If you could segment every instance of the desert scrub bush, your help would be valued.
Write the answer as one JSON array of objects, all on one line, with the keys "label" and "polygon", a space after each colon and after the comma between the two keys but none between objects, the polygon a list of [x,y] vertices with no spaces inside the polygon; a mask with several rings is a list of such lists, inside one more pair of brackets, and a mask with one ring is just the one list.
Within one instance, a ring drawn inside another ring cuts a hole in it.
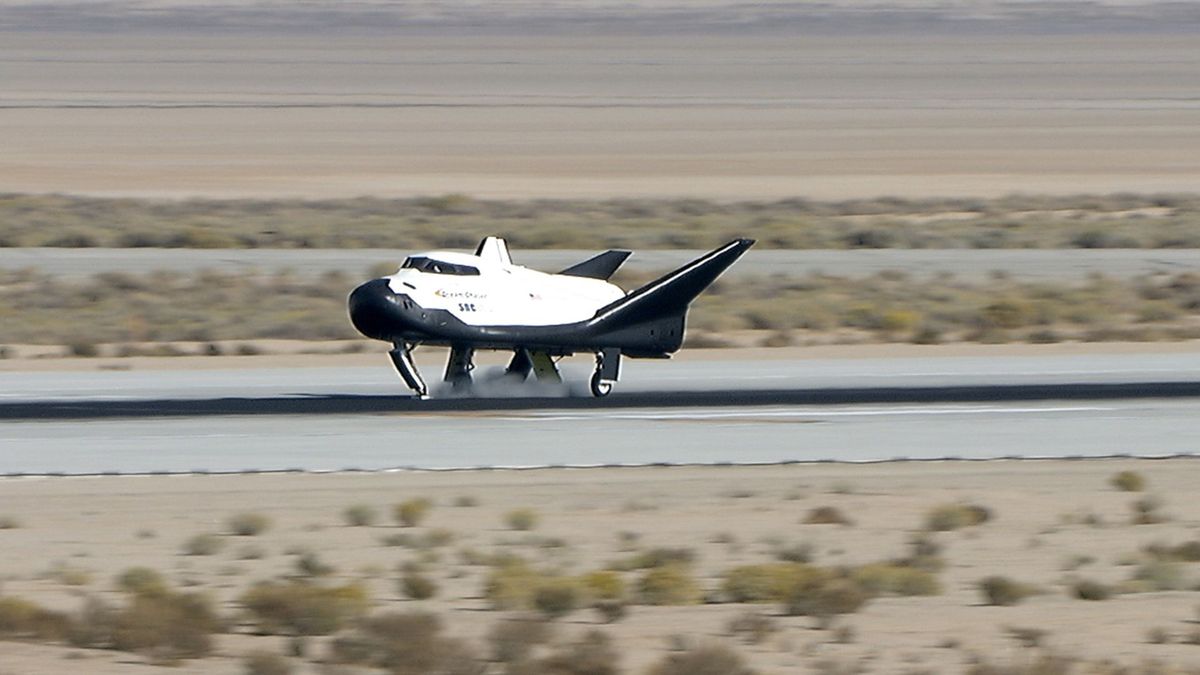
[{"label": "desert scrub bush", "polygon": [[670,564],[648,569],[639,579],[637,585],[637,596],[640,602],[650,605],[685,605],[698,603],[701,598],[701,589],[687,566],[680,564]]},{"label": "desert scrub bush", "polygon": [[945,561],[941,555],[943,546],[930,534],[926,532],[915,535],[908,540],[908,554],[896,560],[894,564],[935,573],[941,571],[945,565]]},{"label": "desert scrub bush", "polygon": [[364,504],[357,504],[348,507],[342,511],[342,515],[343,521],[348,525],[354,527],[364,527],[373,525],[377,521],[378,513],[374,507]]},{"label": "desert scrub bush", "polygon": [[991,511],[985,507],[973,504],[954,503],[935,506],[926,515],[925,528],[931,531],[948,531],[981,524],[989,521],[992,517]]},{"label": "desert scrub bush", "polygon": [[1152,644],[1166,644],[1170,642],[1172,638],[1172,634],[1168,629],[1161,627],[1154,627],[1147,630],[1146,637],[1146,641]]},{"label": "desert scrub bush", "polygon": [[158,571],[145,567],[131,567],[118,574],[115,580],[116,587],[124,592],[136,594],[161,594],[167,591],[168,585],[164,577]]},{"label": "desert scrub bush", "polygon": [[230,532],[236,536],[256,536],[264,532],[270,528],[271,524],[270,518],[262,514],[253,512],[246,512],[232,515],[227,522],[227,526]]},{"label": "desert scrub bush", "polygon": [[88,596],[80,610],[71,618],[66,640],[71,646],[86,648],[108,648],[112,646],[112,635],[117,610],[105,601],[95,596]]},{"label": "desert scrub bush", "polygon": [[1004,606],[1015,605],[1036,592],[1035,588],[1029,585],[1004,576],[994,575],[982,579],[976,583],[987,605]]},{"label": "desert scrub bush", "polygon": [[212,650],[212,634],[222,631],[224,626],[211,601],[205,594],[168,591],[163,593],[133,595],[129,604],[112,614],[111,645],[115,650],[141,653],[158,662],[171,663],[184,659],[203,658]]},{"label": "desert scrub bush", "polygon": [[1180,590],[1185,588],[1189,585],[1184,573],[1184,568],[1180,563],[1172,561],[1156,560],[1151,560],[1138,565],[1133,571],[1130,582],[1123,587],[1127,591],[1161,591]]},{"label": "desert scrub bush", "polygon": [[405,527],[414,527],[420,525],[426,518],[432,507],[432,502],[424,498],[415,498],[400,503],[395,506],[393,515],[396,522]]},{"label": "desert scrub bush", "polygon": [[1144,546],[1142,550],[1148,557],[1156,560],[1188,562],[1200,562],[1200,540],[1192,540],[1174,546],[1167,544],[1155,543]]},{"label": "desert scrub bush", "polygon": [[352,620],[364,615],[369,607],[369,599],[365,587],[355,583],[338,586],[323,586],[303,581],[263,582],[251,587],[238,599],[261,634],[323,635],[335,632]]},{"label": "desert scrub bush", "polygon": [[442,623],[436,615],[425,612],[390,612],[360,619],[351,631],[337,636],[330,644],[329,661],[336,664],[346,664],[386,670],[394,675],[425,675],[429,674],[470,675],[484,672],[485,666],[467,643],[442,635]]},{"label": "desert scrub bush", "polygon": [[396,547],[415,548],[418,542],[417,538],[407,533],[394,533],[386,535],[380,538],[380,544],[387,547]]},{"label": "desert scrub bush", "polygon": [[219,536],[209,533],[201,533],[193,536],[185,541],[182,548],[182,552],[186,555],[193,556],[209,556],[217,554],[224,548],[225,542]]},{"label": "desert scrub bush", "polygon": [[296,557],[294,564],[297,574],[306,577],[322,577],[331,575],[337,571],[335,567],[322,561],[316,553],[307,550]]},{"label": "desert scrub bush", "polygon": [[1049,632],[1045,629],[1034,627],[1008,626],[1004,630],[1007,635],[1021,646],[1028,649],[1037,649],[1043,647]]},{"label": "desert scrub bush", "polygon": [[731,618],[726,625],[727,631],[733,636],[748,644],[761,644],[772,634],[779,630],[776,619],[758,612],[748,611]]},{"label": "desert scrub bush", "polygon": [[20,520],[13,516],[7,515],[0,515],[0,530],[7,530],[20,528],[21,524]]},{"label": "desert scrub bush", "polygon": [[694,549],[688,548],[656,547],[638,553],[622,560],[616,561],[610,566],[614,569],[625,571],[651,568],[678,564],[687,565],[693,563],[697,557]]},{"label": "desert scrub bush", "polygon": [[69,630],[70,618],[65,614],[44,608],[37,604],[23,599],[9,596],[0,596],[0,639],[32,639],[44,641],[56,641],[64,638]]},{"label": "desert scrub bush", "polygon": [[541,619],[523,616],[499,621],[493,625],[488,634],[487,641],[490,647],[491,660],[505,664],[524,663],[537,646],[549,643],[554,635],[554,625]]},{"label": "desert scrub bush", "polygon": [[1094,556],[1083,554],[1076,554],[1068,557],[1064,562],[1062,568],[1065,571],[1074,571],[1079,569],[1084,566],[1094,563],[1096,560]]},{"label": "desert scrub bush", "polygon": [[509,511],[505,514],[504,519],[506,526],[510,529],[520,531],[528,531],[533,529],[537,526],[539,519],[537,512],[529,508],[520,508]]},{"label": "desert scrub bush", "polygon": [[493,609],[505,610],[530,607],[535,590],[546,576],[531,566],[525,561],[519,558],[500,562],[490,570],[484,581],[483,595],[489,602]]},{"label": "desert scrub bush", "polygon": [[936,576],[928,571],[908,566],[889,563],[873,563],[854,568],[850,576],[858,585],[872,595],[890,594],[904,596],[922,596],[937,595],[941,593],[941,585]]},{"label": "desert scrub bush", "polygon": [[470,508],[480,506],[480,501],[477,497],[470,495],[462,495],[457,497],[456,497],[453,503],[455,507],[464,508]]},{"label": "desert scrub bush", "polygon": [[424,600],[434,597],[438,591],[438,586],[432,579],[427,576],[414,571],[404,574],[401,578],[399,582],[400,589],[404,596],[410,599],[417,600]]},{"label": "desert scrub bush", "polygon": [[817,619],[821,628],[828,628],[836,616],[856,612],[870,600],[870,594],[851,579],[836,576],[826,573],[806,580],[789,588],[783,604],[784,612],[789,615],[811,616]]},{"label": "desert scrub bush", "polygon": [[735,567],[725,572],[721,588],[722,593],[730,602],[745,603],[784,602],[793,587],[808,583],[810,579],[824,576],[826,572],[820,568],[800,563],[769,563]]},{"label": "desert scrub bush", "polygon": [[579,583],[588,597],[594,600],[620,600],[625,598],[627,591],[625,582],[619,573],[609,570],[598,570],[583,574],[579,578]]},{"label": "desert scrub bush", "polygon": [[1127,667],[1104,661],[1088,662],[1075,657],[1070,657],[1047,650],[1030,656],[1015,657],[1007,662],[995,662],[986,657],[980,658],[964,671],[966,675],[1062,675],[1070,673],[1093,673],[1111,675],[1118,673],[1125,675],[1153,675],[1164,672],[1163,664],[1156,662],[1147,662],[1139,665]]},{"label": "desert scrub bush", "polygon": [[578,581],[570,578],[554,578],[545,580],[538,585],[533,594],[532,601],[533,607],[548,619],[555,619],[566,615],[578,609],[582,603],[584,594]]},{"label": "desert scrub bush", "polygon": [[557,646],[552,653],[534,663],[532,672],[548,675],[618,675],[622,672],[620,666],[620,653],[613,644],[608,635],[598,630],[593,629],[587,631],[578,638],[568,643]]},{"label": "desert scrub bush", "polygon": [[446,528],[433,528],[424,534],[418,542],[418,548],[428,549],[441,547],[449,545],[455,540],[456,536],[454,532]]},{"label": "desert scrub bush", "polygon": [[753,675],[757,672],[748,667],[743,659],[737,652],[726,646],[717,644],[696,646],[680,652],[667,655],[653,665],[646,671],[647,675]]},{"label": "desert scrub bush", "polygon": [[1109,482],[1111,486],[1120,491],[1133,492],[1139,492],[1145,489],[1146,482],[1142,474],[1131,470],[1125,470],[1117,473],[1111,477]]},{"label": "desert scrub bush", "polygon": [[1170,519],[1160,511],[1164,502],[1159,497],[1152,495],[1148,495],[1132,502],[1131,506],[1133,513],[1131,519],[1131,523],[1137,525],[1157,524],[1165,522]]},{"label": "desert scrub bush", "polygon": [[1071,594],[1078,599],[1092,601],[1101,601],[1109,599],[1112,594],[1112,587],[1097,581],[1089,579],[1080,579],[1071,584]]},{"label": "desert scrub bush", "polygon": [[292,663],[284,656],[275,652],[258,649],[247,654],[243,659],[243,672],[247,675],[290,675],[293,671]]},{"label": "desert scrub bush", "polygon": [[538,570],[521,558],[498,560],[486,576],[482,593],[492,607],[500,610],[523,609],[535,609],[551,617],[559,616],[594,601],[610,600],[623,601],[625,593],[624,581],[616,574],[604,571],[589,573],[579,577],[569,577],[558,573]]},{"label": "desert scrub bush", "polygon": [[798,543],[789,546],[781,545],[773,547],[772,554],[776,559],[783,562],[802,563],[807,563],[811,562],[814,555],[814,548],[811,544],[805,543]]},{"label": "desert scrub bush", "polygon": [[837,507],[829,506],[819,506],[810,510],[802,521],[807,524],[829,524],[844,525],[848,526],[853,524],[851,520]]},{"label": "desert scrub bush", "polygon": [[619,599],[601,599],[593,602],[592,607],[604,623],[613,623],[622,619],[628,614],[628,606],[625,600]]},{"label": "desert scrub bush", "polygon": [[84,586],[90,584],[92,580],[92,574],[88,571],[79,567],[69,564],[61,562],[54,564],[47,573],[47,576],[64,585],[71,586]]}]

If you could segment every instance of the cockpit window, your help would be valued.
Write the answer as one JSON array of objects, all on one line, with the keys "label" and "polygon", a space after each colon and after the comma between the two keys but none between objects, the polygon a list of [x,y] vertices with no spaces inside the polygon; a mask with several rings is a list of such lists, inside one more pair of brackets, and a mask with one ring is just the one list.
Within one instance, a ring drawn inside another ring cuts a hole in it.
[{"label": "cockpit window", "polygon": [[414,269],[421,272],[440,274],[464,276],[478,276],[480,273],[478,269],[472,266],[455,264],[420,256],[407,258],[401,266],[401,269]]}]

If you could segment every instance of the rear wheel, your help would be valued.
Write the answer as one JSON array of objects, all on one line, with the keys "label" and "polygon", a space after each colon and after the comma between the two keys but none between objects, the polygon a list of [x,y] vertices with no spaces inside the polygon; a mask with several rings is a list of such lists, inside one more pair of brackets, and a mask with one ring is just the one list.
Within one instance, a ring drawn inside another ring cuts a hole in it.
[{"label": "rear wheel", "polygon": [[590,380],[590,390],[593,396],[599,398],[607,396],[612,390],[613,386],[612,382],[601,378],[601,374],[598,369],[592,376]]}]

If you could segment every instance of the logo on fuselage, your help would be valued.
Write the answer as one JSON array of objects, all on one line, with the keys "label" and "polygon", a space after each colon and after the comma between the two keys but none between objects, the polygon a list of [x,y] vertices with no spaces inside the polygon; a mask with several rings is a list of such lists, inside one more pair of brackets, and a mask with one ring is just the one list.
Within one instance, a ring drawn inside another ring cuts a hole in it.
[{"label": "logo on fuselage", "polygon": [[470,291],[454,290],[439,289],[434,292],[434,296],[445,298],[485,299],[488,295],[484,293],[478,293]]}]

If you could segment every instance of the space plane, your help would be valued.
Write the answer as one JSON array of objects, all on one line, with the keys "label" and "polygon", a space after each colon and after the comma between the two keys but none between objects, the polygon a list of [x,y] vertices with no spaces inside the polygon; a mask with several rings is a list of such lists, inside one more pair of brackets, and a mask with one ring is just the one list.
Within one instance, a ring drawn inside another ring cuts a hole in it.
[{"label": "space plane", "polygon": [[413,351],[420,346],[449,347],[449,356],[443,379],[454,392],[471,393],[474,352],[481,350],[500,350],[514,353],[502,377],[522,383],[532,375],[540,382],[562,383],[557,360],[579,353],[594,353],[596,367],[588,385],[593,396],[606,397],[620,377],[622,357],[666,359],[682,347],[689,304],[754,244],[752,239],[736,239],[629,293],[609,281],[632,252],[612,249],[551,275],[514,264],[504,238],[486,237],[472,254],[448,251],[419,252],[408,257],[394,274],[365,282],[349,293],[348,310],[351,322],[362,335],[392,344],[389,356],[399,376],[417,397],[428,398],[429,389],[413,361]]}]

